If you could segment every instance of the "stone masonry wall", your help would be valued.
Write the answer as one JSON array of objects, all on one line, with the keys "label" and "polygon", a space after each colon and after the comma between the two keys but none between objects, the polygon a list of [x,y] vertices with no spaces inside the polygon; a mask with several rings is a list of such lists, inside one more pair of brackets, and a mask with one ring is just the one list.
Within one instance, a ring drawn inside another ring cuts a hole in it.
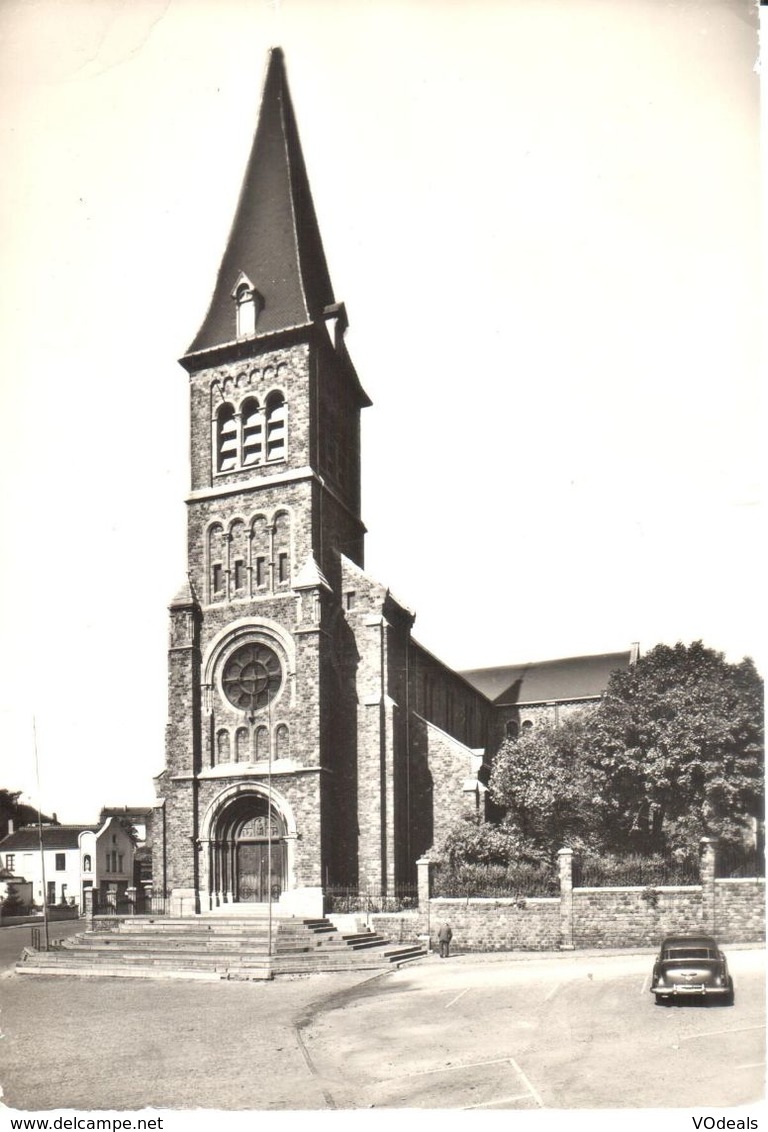
[{"label": "stone masonry wall", "polygon": [[664,935],[704,930],[705,926],[702,922],[702,898],[700,886],[682,886],[649,890],[639,886],[613,889],[577,888],[573,889],[573,944],[578,948],[623,947],[637,946],[648,947],[656,945]]},{"label": "stone masonry wall", "polygon": [[453,932],[452,949],[459,951],[537,951],[558,949],[559,943],[559,900],[555,898],[532,898],[522,901],[498,899],[461,899],[453,900],[443,898],[430,901],[430,935],[433,947],[437,947],[437,933],[443,921],[449,922]]},{"label": "stone masonry wall", "polygon": [[429,933],[433,939],[442,921],[450,922],[457,951],[539,950],[597,948],[655,947],[666,934],[703,931],[714,935],[723,944],[762,942],[765,938],[765,879],[714,879],[714,857],[711,846],[702,859],[702,884],[687,886],[630,886],[618,888],[572,888],[568,882],[572,856],[570,850],[561,851],[561,896],[553,898],[498,899],[428,898],[430,865],[427,857],[419,861],[419,911],[371,917],[377,930],[394,938],[418,939]]},{"label": "stone masonry wall", "polygon": [[555,898],[531,898],[521,902],[513,899],[440,899],[430,901],[429,919],[423,913],[375,914],[370,918],[371,928],[394,941],[415,941],[429,934],[432,948],[437,949],[437,933],[442,923],[449,922],[453,932],[452,950],[460,952],[515,951],[533,951],[556,950],[559,945],[559,900]]},{"label": "stone masonry wall", "polygon": [[749,941],[759,941],[765,938],[765,915],[766,911],[764,879],[743,879],[732,878],[715,880],[714,919],[713,932],[722,943]]}]

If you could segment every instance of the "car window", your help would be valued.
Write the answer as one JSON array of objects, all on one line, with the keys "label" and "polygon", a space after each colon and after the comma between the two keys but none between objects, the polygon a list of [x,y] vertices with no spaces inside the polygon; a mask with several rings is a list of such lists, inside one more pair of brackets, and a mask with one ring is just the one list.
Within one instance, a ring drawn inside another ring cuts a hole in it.
[{"label": "car window", "polygon": [[688,948],[674,948],[666,949],[664,953],[664,958],[669,960],[708,959],[717,958],[716,953],[707,948],[686,947]]}]

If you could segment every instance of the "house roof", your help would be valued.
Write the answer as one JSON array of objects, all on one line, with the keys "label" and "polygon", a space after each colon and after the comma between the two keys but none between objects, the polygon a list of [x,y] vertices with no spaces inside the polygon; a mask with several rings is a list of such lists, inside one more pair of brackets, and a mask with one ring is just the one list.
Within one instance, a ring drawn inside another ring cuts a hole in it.
[{"label": "house roof", "polygon": [[189,352],[194,353],[234,341],[236,334],[236,317],[233,290],[242,275],[261,296],[264,304],[255,329],[258,336],[308,324],[335,302],[305,167],[286,76],[282,49],[274,48],[270,51],[258,122],[235,216],[208,311]]},{"label": "house roof", "polygon": [[138,806],[134,807],[124,806],[116,806],[110,807],[102,807],[100,814],[100,819],[102,822],[112,817],[119,819],[123,819],[143,821],[151,815],[153,811],[153,807],[149,806]]},{"label": "house roof", "polygon": [[[89,825],[63,825],[59,826],[43,826],[42,831],[42,840],[44,849],[70,849],[78,847],[80,834],[86,831],[97,832],[100,827]],[[36,849],[40,848],[40,834],[36,826],[30,826],[17,831],[5,837],[0,843],[0,852]]]},{"label": "house roof", "polygon": [[559,659],[514,666],[503,666],[463,671],[462,675],[497,706],[547,703],[552,701],[565,702],[599,697],[606,688],[610,675],[614,670],[629,667],[632,650]]}]

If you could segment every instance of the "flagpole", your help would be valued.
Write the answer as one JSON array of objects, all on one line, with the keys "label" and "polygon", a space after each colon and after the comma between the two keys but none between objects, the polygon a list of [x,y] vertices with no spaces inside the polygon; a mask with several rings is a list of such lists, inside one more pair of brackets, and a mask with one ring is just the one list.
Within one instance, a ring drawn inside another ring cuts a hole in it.
[{"label": "flagpole", "polygon": [[267,777],[268,795],[267,831],[268,839],[268,957],[272,957],[272,917],[273,913],[272,906],[272,836],[271,832],[272,804],[272,748],[271,711],[269,689],[269,684],[267,685],[268,748],[268,773]]},{"label": "flagpole", "polygon": [[45,950],[49,951],[49,926],[48,921],[45,864],[42,827],[40,778],[35,715],[32,719],[33,727],[33,738],[37,784],[38,806],[38,836],[41,861],[43,922],[44,922]]}]

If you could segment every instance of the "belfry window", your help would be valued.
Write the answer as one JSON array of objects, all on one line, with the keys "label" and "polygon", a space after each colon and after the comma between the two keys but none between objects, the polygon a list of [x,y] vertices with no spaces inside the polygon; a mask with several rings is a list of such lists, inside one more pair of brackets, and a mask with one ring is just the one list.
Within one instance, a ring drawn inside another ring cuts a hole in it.
[{"label": "belfry window", "polygon": [[224,404],[219,410],[217,418],[217,471],[222,472],[236,469],[238,458],[238,434],[237,421],[234,409],[230,404]]},{"label": "belfry window", "polygon": [[270,461],[285,460],[287,453],[287,408],[283,393],[274,390],[268,397],[265,404],[261,405],[256,397],[249,396],[238,409],[230,402],[220,404],[215,419],[215,470],[219,473],[234,472]]},{"label": "belfry window", "polygon": [[272,393],[267,400],[266,411],[266,442],[267,446],[266,455],[268,460],[284,459],[286,452],[286,410],[284,398],[280,393]]},{"label": "belfry window", "polygon": [[243,439],[242,448],[242,465],[249,465],[261,462],[263,458],[263,418],[257,401],[249,400],[244,403],[242,414]]}]

